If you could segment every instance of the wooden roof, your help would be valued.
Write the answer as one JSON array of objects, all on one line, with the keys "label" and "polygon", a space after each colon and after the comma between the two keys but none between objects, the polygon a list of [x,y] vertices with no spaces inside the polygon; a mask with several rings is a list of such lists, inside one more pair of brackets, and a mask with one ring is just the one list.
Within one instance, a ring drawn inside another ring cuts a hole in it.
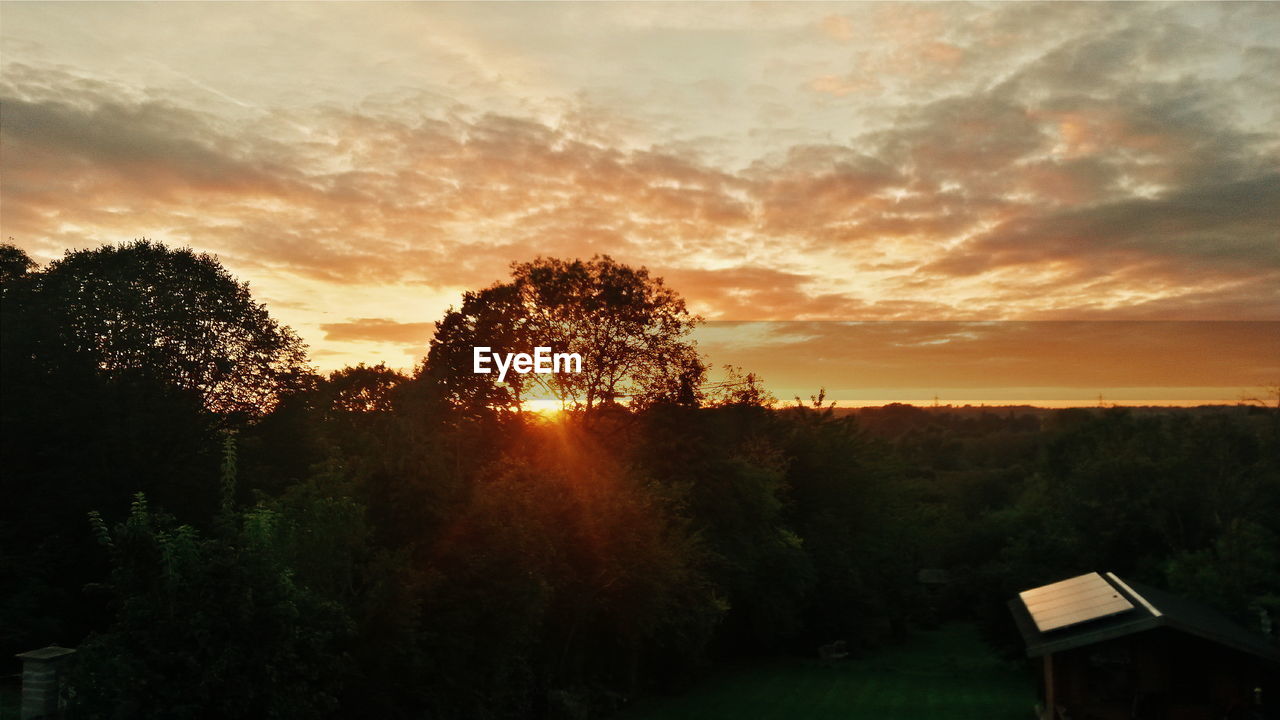
[{"label": "wooden roof", "polygon": [[1214,610],[1194,601],[1136,582],[1126,581],[1109,572],[1102,575],[1115,590],[1132,603],[1132,608],[1113,614],[1042,632],[1037,626],[1021,597],[1012,598],[1008,604],[1025,643],[1028,656],[1037,657],[1163,627],[1183,632],[1280,664],[1280,649],[1269,643],[1267,639],[1238,625]]}]

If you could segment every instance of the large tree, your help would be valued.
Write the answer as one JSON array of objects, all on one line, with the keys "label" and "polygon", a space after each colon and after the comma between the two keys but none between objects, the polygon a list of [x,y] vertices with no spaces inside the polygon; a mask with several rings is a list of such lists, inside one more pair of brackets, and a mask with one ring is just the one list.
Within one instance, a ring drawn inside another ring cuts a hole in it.
[{"label": "large tree", "polygon": [[102,558],[96,555],[84,521],[87,510],[98,509],[110,520],[120,519],[132,492],[142,491],[170,512],[198,526],[208,523],[217,498],[215,446],[217,431],[235,419],[221,413],[258,414],[308,375],[301,342],[273,319],[213,257],[145,241],[73,252],[40,270],[17,247],[0,247],[0,401],[0,546],[24,551],[0,554],[0,651],[12,653],[55,639],[72,642],[102,621],[102,604],[81,592],[86,583],[102,579]]},{"label": "large tree", "polygon": [[254,301],[246,284],[235,280],[214,256],[142,240],[69,253],[37,274],[34,298],[45,327],[45,343],[34,352],[85,362],[109,377],[129,376],[149,378],[180,389],[198,392],[207,408],[216,412],[258,414],[272,406],[281,392],[297,387],[309,374],[304,345],[294,332],[271,318],[263,305]]},{"label": "large tree", "polygon": [[[524,401],[537,396],[556,399],[571,409],[588,410],[617,401],[639,406],[661,401],[695,404],[705,368],[689,335],[700,319],[688,311],[683,300],[644,268],[627,267],[606,256],[597,256],[589,261],[545,258],[513,264],[511,280],[477,292],[465,293],[461,309],[451,309],[437,326],[424,371],[442,384],[454,405],[470,409],[487,408],[519,411]],[[553,353],[577,353],[581,358],[581,373],[527,374],[508,373],[501,383],[496,373],[473,373],[473,347],[489,347],[493,353],[531,353],[539,346],[551,348]]]},{"label": "large tree", "polygon": [[11,244],[4,243],[0,245],[0,290],[12,280],[18,280],[36,267],[36,263],[21,249]]}]

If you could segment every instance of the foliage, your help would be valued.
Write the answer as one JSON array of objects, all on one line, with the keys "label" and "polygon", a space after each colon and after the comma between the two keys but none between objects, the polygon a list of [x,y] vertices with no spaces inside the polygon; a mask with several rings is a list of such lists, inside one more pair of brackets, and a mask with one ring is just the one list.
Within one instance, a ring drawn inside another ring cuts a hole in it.
[{"label": "foliage", "polygon": [[[34,272],[21,253],[3,253],[3,505],[0,509],[0,642],[13,653],[48,643],[81,644],[78,707],[85,717],[187,717],[580,718],[605,716],[650,691],[686,687],[720,661],[762,654],[812,654],[819,645],[843,639],[856,657],[886,657],[917,628],[955,619],[978,622],[997,647],[1020,649],[1004,603],[1018,590],[1091,570],[1110,570],[1205,600],[1253,628],[1280,612],[1280,414],[1268,407],[1150,413],[1077,409],[1037,415],[895,405],[853,413],[833,407],[822,392],[781,410],[756,375],[731,367],[724,382],[709,384],[687,332],[696,320],[660,281],[606,258],[571,262],[542,259],[514,266],[512,280],[472,294],[442,320],[427,363],[410,378],[379,364],[307,377],[301,346],[210,258],[145,242],[78,253]],[[584,354],[584,368],[610,355],[600,372],[536,387],[546,376],[513,377],[503,385],[470,373],[471,343],[519,353],[536,343]],[[520,411],[520,402],[542,392],[561,397],[579,410],[548,418]],[[924,588],[915,575],[922,568],[945,569],[952,583]]]},{"label": "foliage", "polygon": [[[642,480],[611,461],[585,432],[563,427],[530,429],[531,437],[541,441],[484,468],[469,502],[429,554],[433,577],[428,589],[426,630],[438,652],[434,680],[452,687],[475,687],[475,693],[438,693],[434,704],[444,716],[497,717],[507,712],[523,715],[551,701],[547,693],[581,692],[580,688],[614,688],[626,694],[638,689],[647,644],[679,642],[679,636],[707,636],[723,608],[701,573],[708,557],[684,521],[665,510],[663,499],[649,491]],[[449,695],[465,704],[448,706],[443,701]]]},{"label": "foliage", "polygon": [[340,412],[386,412],[392,410],[396,387],[407,379],[381,362],[374,366],[359,365],[335,371],[329,375],[323,389],[331,409]]},{"label": "foliage", "polygon": [[82,519],[93,508],[113,522],[125,516],[130,495],[139,491],[196,527],[209,523],[217,507],[217,430],[266,413],[281,395],[305,379],[305,349],[292,332],[271,320],[264,308],[211,257],[143,241],[76,252],[37,270],[24,253],[12,248],[4,252],[6,267],[0,316],[0,466],[5,502],[0,503],[0,541],[10,552],[0,553],[0,583],[19,590],[0,599],[3,649],[15,652],[55,640],[68,643],[106,622],[106,607],[81,591],[84,584],[102,579],[106,560],[94,547]]},{"label": "foliage", "polygon": [[110,551],[113,566],[109,586],[118,606],[116,620],[108,630],[90,637],[81,650],[75,682],[77,716],[111,718],[146,717],[320,717],[336,708],[335,694],[347,669],[339,644],[350,628],[343,607],[300,583],[290,558],[280,514],[263,507],[225,516],[226,524],[210,537],[149,509],[145,496],[138,493],[126,520],[109,531],[101,516],[93,515],[95,533]]},{"label": "foliage", "polygon": [[185,390],[198,392],[207,408],[213,412],[255,414],[270,408],[280,394],[298,387],[308,376],[304,346],[292,331],[271,319],[264,306],[253,301],[247,284],[237,282],[214,257],[143,240],[127,244],[70,252],[37,274],[35,300],[49,331],[45,353],[72,356],[110,377],[142,375]]},{"label": "foliage", "polygon": [[[475,293],[465,293],[461,309],[451,310],[437,326],[424,371],[444,387],[453,405],[474,411],[484,408],[518,412],[524,399],[538,395],[556,398],[571,407],[586,410],[627,398],[638,406],[663,400],[693,404],[705,371],[692,343],[685,339],[699,319],[688,312],[682,299],[642,268],[634,269],[601,255],[589,261],[542,258],[512,265],[512,280]],[[485,345],[497,353],[532,353],[537,346],[549,347],[553,353],[578,353],[582,361],[581,373],[527,374],[509,373],[501,384],[495,374],[473,374],[473,347]]]},{"label": "foliage", "polygon": [[0,290],[12,281],[20,279],[32,270],[37,267],[37,263],[23,250],[11,244],[0,243]]},{"label": "foliage", "polygon": [[767,391],[764,387],[762,378],[754,373],[747,372],[738,366],[724,365],[725,379],[711,386],[711,390],[705,397],[706,404],[711,407],[741,406],[746,407],[756,406],[763,407],[773,407],[777,402],[777,398]]}]

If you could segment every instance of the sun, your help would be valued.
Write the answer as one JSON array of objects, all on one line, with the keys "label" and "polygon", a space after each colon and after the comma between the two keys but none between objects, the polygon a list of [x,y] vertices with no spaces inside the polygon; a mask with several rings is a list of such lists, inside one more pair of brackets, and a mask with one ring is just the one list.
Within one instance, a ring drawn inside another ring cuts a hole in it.
[{"label": "sun", "polygon": [[559,400],[552,398],[536,398],[523,401],[522,406],[524,410],[538,414],[549,418],[557,416],[563,412],[563,407]]}]

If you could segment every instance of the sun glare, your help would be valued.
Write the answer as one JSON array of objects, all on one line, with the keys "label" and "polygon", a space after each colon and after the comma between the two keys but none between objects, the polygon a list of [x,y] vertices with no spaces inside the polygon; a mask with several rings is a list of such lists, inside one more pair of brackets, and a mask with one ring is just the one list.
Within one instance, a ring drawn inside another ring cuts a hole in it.
[{"label": "sun glare", "polygon": [[563,410],[562,406],[560,401],[553,398],[538,398],[534,399],[525,400],[522,405],[526,411],[533,412],[548,418],[558,416]]}]

